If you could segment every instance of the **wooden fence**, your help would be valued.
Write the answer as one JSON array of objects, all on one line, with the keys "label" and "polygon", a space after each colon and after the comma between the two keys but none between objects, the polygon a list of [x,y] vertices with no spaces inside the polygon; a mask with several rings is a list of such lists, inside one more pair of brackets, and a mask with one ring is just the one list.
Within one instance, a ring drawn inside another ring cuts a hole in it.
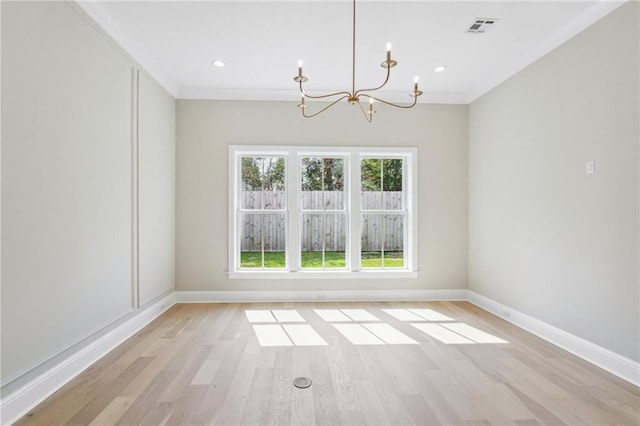
[{"label": "wooden fence", "polygon": [[[266,214],[245,213],[241,219],[241,252],[259,252],[264,241],[264,251],[285,251],[286,233],[285,214],[275,212]],[[326,213],[320,214],[302,213],[301,234],[302,251],[322,251],[324,234],[325,251],[345,251],[347,227],[346,220],[346,213]],[[404,238],[404,213],[396,214],[365,213],[362,218],[361,251],[380,251],[384,240],[384,251],[402,251]],[[286,201],[284,192],[280,191],[267,192],[253,191],[243,191],[241,202],[244,209],[279,209],[284,207]],[[343,192],[303,191],[302,196],[302,208],[307,209],[342,209],[345,202]],[[362,192],[362,209],[383,208],[390,210],[400,209],[402,205],[401,192]]]}]

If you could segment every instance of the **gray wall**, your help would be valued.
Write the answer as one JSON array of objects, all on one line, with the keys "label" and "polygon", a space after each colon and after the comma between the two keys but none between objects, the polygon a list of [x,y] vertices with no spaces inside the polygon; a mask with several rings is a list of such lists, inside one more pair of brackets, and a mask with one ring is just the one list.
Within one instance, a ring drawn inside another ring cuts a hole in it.
[{"label": "gray wall", "polygon": [[[176,288],[181,291],[232,290],[425,289],[466,288],[467,218],[467,105],[420,105],[409,111],[380,107],[372,124],[367,124],[358,108],[347,104],[336,106],[321,117],[310,120],[302,119],[295,102],[256,102],[188,101],[177,102],[177,125]],[[226,275],[227,264],[228,164],[228,145],[259,145],[386,146],[418,147],[419,230],[418,253],[419,278],[415,279],[341,280],[229,280]]]},{"label": "gray wall", "polygon": [[[175,125],[175,100],[144,74],[140,74],[139,121],[140,139],[135,138],[137,65],[86,19],[73,4],[64,2],[2,2],[2,13],[2,368],[1,373],[3,386],[22,380],[66,350],[136,310],[139,296],[141,304],[174,287],[173,260]],[[138,170],[134,154],[139,141],[140,165]],[[134,191],[139,183],[140,197]],[[140,258],[139,285],[137,263]]]},{"label": "gray wall", "polygon": [[[639,162],[639,83],[638,2],[629,2],[470,105],[469,112],[469,288],[474,291],[634,360],[640,360],[639,275]],[[586,160],[596,160],[596,174],[585,175]]]}]

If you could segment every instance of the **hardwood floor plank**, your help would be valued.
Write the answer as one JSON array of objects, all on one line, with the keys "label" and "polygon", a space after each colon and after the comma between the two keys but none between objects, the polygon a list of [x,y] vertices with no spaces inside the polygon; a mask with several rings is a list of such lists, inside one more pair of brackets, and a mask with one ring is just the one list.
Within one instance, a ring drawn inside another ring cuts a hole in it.
[{"label": "hardwood floor plank", "polygon": [[214,424],[240,424],[244,411],[257,362],[256,357],[244,357],[242,354],[249,338],[247,333],[237,336],[217,371],[211,384],[200,405],[190,420],[191,424],[197,425]]},{"label": "hardwood floor plank", "polygon": [[127,397],[116,397],[102,412],[89,423],[89,426],[99,426],[115,424],[116,422],[132,404],[135,398]]},{"label": "hardwood floor plank", "polygon": [[355,381],[353,384],[357,402],[366,425],[387,425],[391,423],[383,407],[384,405],[380,399],[372,382],[368,380],[366,381]]},{"label": "hardwood floor plank", "polygon": [[413,395],[407,395],[403,397],[403,401],[416,425],[440,425],[441,423],[435,413],[421,394],[417,394]]},{"label": "hardwood floor plank", "polygon": [[211,384],[216,373],[220,365],[220,360],[210,359],[205,359],[193,378],[190,384],[193,385],[207,385]]},{"label": "hardwood floor plank", "polygon": [[268,411],[269,393],[272,387],[274,376],[274,368],[256,368],[254,372],[248,394],[248,399],[246,403],[240,424],[245,425],[264,425],[266,422]]},{"label": "hardwood floor plank", "polygon": [[[153,359],[149,357],[140,357],[131,364],[117,377],[113,380],[105,384],[105,391],[100,393],[93,399],[79,410],[74,415],[67,423],[69,425],[84,425],[89,423],[95,419],[105,409],[115,400],[122,391],[133,379],[139,375],[150,362]],[[127,399],[135,399],[131,397]]]},{"label": "hardwood floor plank", "polygon": [[352,384],[348,368],[342,354],[342,347],[349,344],[344,339],[341,344],[328,346],[325,351],[328,368],[336,397],[338,401],[337,409],[342,410],[354,410],[358,409]]},{"label": "hardwood floor plank", "polygon": [[162,391],[167,385],[176,373],[173,371],[160,371],[139,396],[135,400],[119,420],[114,424],[123,426],[130,425],[136,425],[142,423],[142,421],[154,405],[158,397]]},{"label": "hardwood floor plank", "polygon": [[556,413],[561,410],[556,400],[551,399],[533,387],[529,388],[526,383],[521,384],[515,383],[507,383],[506,385],[531,412],[538,419],[545,425],[556,425],[579,424],[580,420],[572,415],[567,414],[558,416]]},{"label": "hardwood floor plank", "polygon": [[269,399],[266,417],[266,425],[273,425],[278,426],[291,424],[291,415],[292,393],[294,390],[292,384],[293,377],[292,376],[293,348],[289,347],[284,347],[275,349],[274,370],[274,374],[271,388],[269,394]]},{"label": "hardwood floor plank", "polygon": [[[291,423],[297,425],[316,425],[314,399],[314,386],[303,389],[296,388],[292,386],[292,390]],[[312,348],[308,347],[300,347],[296,348],[292,348],[292,378],[303,377],[307,377],[312,378],[312,373],[311,360]]]},{"label": "hardwood floor plank", "polygon": [[189,385],[181,395],[181,397],[176,399],[169,417],[168,418],[165,423],[168,426],[177,426],[188,425],[192,415],[200,406],[208,390],[208,386],[198,385]]},{"label": "hardwood floor plank", "polygon": [[139,424],[146,426],[165,426],[174,408],[174,404],[169,402],[157,402],[149,409],[144,417]]}]

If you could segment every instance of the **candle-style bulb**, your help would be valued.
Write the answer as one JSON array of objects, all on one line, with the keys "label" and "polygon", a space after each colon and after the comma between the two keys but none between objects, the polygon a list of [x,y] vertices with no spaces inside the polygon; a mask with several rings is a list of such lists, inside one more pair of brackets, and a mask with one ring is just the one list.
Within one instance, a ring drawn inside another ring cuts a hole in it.
[{"label": "candle-style bulb", "polygon": [[419,81],[419,76],[415,76],[414,78],[414,82],[416,85]]},{"label": "candle-style bulb", "polygon": [[303,64],[303,60],[299,58],[298,63],[298,74],[297,79],[293,79],[301,83],[305,81],[307,81],[306,80],[303,75],[302,68]]},{"label": "candle-style bulb", "polygon": [[390,52],[392,47],[392,46],[391,42],[387,42],[386,44],[386,48],[387,52]]}]

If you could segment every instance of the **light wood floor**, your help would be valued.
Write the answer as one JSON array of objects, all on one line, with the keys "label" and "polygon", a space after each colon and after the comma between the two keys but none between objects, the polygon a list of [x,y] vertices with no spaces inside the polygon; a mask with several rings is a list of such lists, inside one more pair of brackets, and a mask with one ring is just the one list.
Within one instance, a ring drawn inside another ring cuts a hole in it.
[{"label": "light wood floor", "polygon": [[[293,424],[358,425],[362,424],[475,425],[603,424],[640,425],[640,389],[515,327],[466,302],[431,302],[401,303],[369,303],[180,304],[175,306],[42,403],[16,424],[23,425],[110,425],[192,425],[221,424],[289,425]],[[245,310],[295,309],[328,345],[261,347]],[[331,323],[322,319],[314,309],[363,309],[419,344],[354,345]],[[509,342],[446,344],[416,328],[410,323],[431,324],[437,329],[443,321],[401,321],[382,310],[427,308]],[[309,389],[296,389],[291,382],[297,376],[308,376],[314,383]]]}]

